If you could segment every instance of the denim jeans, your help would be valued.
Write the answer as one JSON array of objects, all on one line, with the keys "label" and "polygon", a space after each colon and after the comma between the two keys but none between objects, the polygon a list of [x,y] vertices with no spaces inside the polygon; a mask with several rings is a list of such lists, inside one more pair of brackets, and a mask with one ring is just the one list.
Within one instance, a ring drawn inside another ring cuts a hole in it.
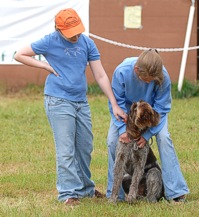
[{"label": "denim jeans", "polygon": [[[185,194],[188,194],[189,192],[186,182],[182,174],[176,153],[171,139],[168,130],[168,122],[167,120],[164,126],[160,132],[156,135],[156,139],[161,162],[162,173],[162,177],[164,185],[166,199],[169,200],[173,199]],[[111,121],[107,139],[108,151],[108,182],[106,195],[108,199],[111,195],[113,183],[113,176],[115,157],[116,146],[118,139],[119,136],[117,128],[114,124],[112,120]],[[121,186],[120,192],[118,197],[120,200],[124,200],[124,193]]]},{"label": "denim jeans", "polygon": [[88,102],[73,102],[63,99],[49,96],[45,96],[44,100],[46,113],[51,126],[53,132],[56,152],[56,165],[57,179],[58,201],[64,201],[68,198],[75,198],[92,197],[94,194],[94,183],[91,179],[90,165],[91,159],[91,153],[93,149],[93,143],[92,126],[90,112],[90,108]]}]

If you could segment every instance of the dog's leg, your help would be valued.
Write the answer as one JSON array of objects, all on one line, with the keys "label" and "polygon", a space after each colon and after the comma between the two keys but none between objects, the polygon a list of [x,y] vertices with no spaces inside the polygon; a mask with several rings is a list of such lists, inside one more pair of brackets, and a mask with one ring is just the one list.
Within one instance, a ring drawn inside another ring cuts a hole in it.
[{"label": "dog's leg", "polygon": [[128,144],[124,144],[120,143],[118,145],[120,146],[118,151],[117,152],[116,161],[115,159],[114,174],[114,181],[112,191],[111,198],[110,196],[109,202],[116,203],[118,196],[120,187],[122,183],[123,178],[125,171],[125,164],[126,160],[129,147]]},{"label": "dog's leg", "polygon": [[134,153],[134,159],[135,159],[133,163],[134,163],[134,172],[132,178],[132,182],[129,191],[129,193],[127,197],[127,202],[130,203],[134,203],[136,200],[137,195],[138,191],[138,187],[141,180],[143,176],[144,172],[144,167],[146,163],[148,151],[148,147],[147,146],[143,147],[145,148],[139,149],[135,152]]},{"label": "dog's leg", "polygon": [[163,195],[163,185],[161,173],[157,168],[153,168],[148,171],[146,179],[147,191],[147,200],[150,202],[157,202]]},{"label": "dog's leg", "polygon": [[130,186],[129,193],[127,197],[127,202],[130,203],[134,203],[136,199],[138,191],[138,186],[142,176],[143,176],[144,170],[138,165],[136,165],[136,167],[134,171],[133,177],[132,178],[132,182]]}]

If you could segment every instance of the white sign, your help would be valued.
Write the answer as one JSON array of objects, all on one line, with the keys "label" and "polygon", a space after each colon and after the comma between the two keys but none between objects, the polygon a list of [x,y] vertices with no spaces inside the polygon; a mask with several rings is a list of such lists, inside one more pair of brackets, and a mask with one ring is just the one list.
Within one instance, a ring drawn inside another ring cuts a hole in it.
[{"label": "white sign", "polygon": [[61,10],[67,8],[72,8],[77,11],[83,22],[86,30],[85,33],[87,36],[89,32],[89,0],[26,0],[0,0],[0,60],[0,64],[19,64],[12,58],[17,50],[22,47],[33,42],[54,31],[54,19],[56,14]]},{"label": "white sign", "polygon": [[142,10],[142,6],[128,6],[124,8],[124,27],[127,28],[142,28],[141,20]]}]

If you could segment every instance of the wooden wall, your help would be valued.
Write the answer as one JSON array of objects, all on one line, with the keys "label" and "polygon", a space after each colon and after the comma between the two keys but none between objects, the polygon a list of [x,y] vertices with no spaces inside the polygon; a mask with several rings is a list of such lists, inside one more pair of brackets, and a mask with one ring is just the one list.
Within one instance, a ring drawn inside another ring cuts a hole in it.
[{"label": "wooden wall", "polygon": [[[103,38],[122,43],[142,47],[165,48],[183,48],[188,20],[189,12],[191,4],[191,0],[176,0],[174,1],[168,0],[90,0],[90,33],[94,34]],[[29,83],[43,84],[48,73],[43,70],[35,69],[26,66],[16,65],[9,66],[7,65],[0,65],[0,85],[4,85],[10,88],[15,88],[26,85]],[[138,56],[143,50],[125,48],[120,46],[113,45],[108,43],[91,37],[95,42],[101,54],[101,59],[104,67],[110,79],[115,68],[124,58],[131,56]],[[143,28],[139,29],[124,29],[124,6],[135,6],[140,4],[142,7],[142,24]],[[172,82],[177,82],[179,74],[182,56],[182,51],[178,52],[160,52],[164,63],[169,72]],[[197,50],[188,51],[187,66],[186,64],[185,78],[191,81],[195,81],[197,78]],[[194,18],[190,42],[191,47],[197,45],[197,10],[196,8]],[[87,71],[88,82],[90,83],[94,82],[92,74],[88,66]]]}]

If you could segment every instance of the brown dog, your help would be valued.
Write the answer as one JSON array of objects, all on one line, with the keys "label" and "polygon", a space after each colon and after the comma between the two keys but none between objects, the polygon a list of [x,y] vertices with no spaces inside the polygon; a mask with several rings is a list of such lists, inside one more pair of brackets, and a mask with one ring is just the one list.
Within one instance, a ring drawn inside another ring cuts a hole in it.
[{"label": "brown dog", "polygon": [[125,145],[124,143],[118,142],[116,154],[116,158],[114,172],[114,182],[111,196],[109,200],[111,202],[116,202],[118,197],[119,189],[122,184],[124,190],[127,195],[127,202],[131,203],[136,201],[137,199],[145,197],[148,201],[152,202],[156,202],[162,197],[164,192],[161,174],[161,170],[157,162],[157,160],[153,152],[148,143],[143,148],[139,149],[136,143],[136,139],[140,138],[143,133],[149,128],[155,126],[159,123],[160,118],[158,113],[147,103],[143,101],[141,101],[132,104],[127,120],[126,124],[128,137],[133,141]]}]

